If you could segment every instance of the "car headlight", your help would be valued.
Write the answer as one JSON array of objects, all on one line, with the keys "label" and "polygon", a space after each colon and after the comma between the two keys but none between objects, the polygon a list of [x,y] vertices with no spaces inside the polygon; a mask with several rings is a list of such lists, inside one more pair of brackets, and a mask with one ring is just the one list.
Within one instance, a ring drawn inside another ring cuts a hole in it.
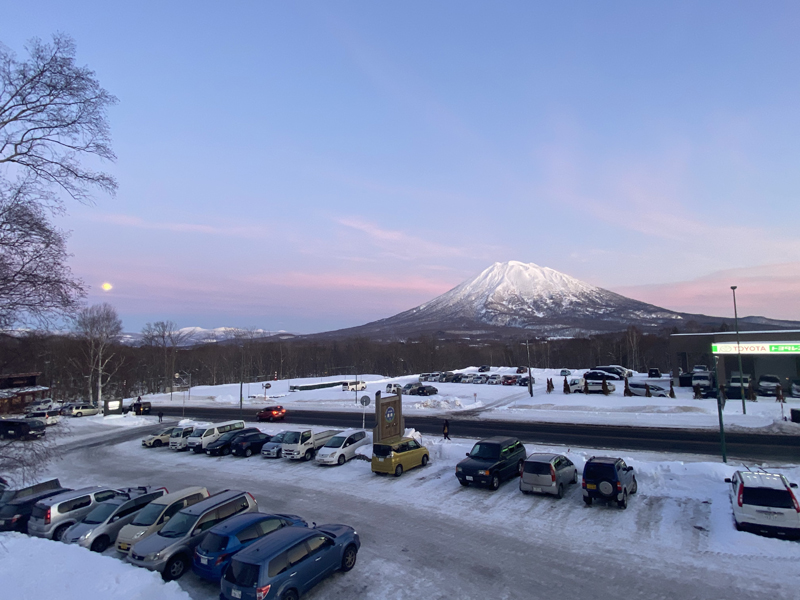
[{"label": "car headlight", "polygon": [[457,473],[458,472],[462,472],[462,467],[458,466],[456,468]]},{"label": "car headlight", "polygon": [[144,560],[147,561],[154,561],[158,560],[161,556],[161,552],[157,552],[151,553],[147,555],[146,555]]},{"label": "car headlight", "polygon": [[93,529],[91,529],[87,531],[78,539],[83,540],[84,540],[88,539],[93,532]]},{"label": "car headlight", "polygon": [[490,474],[489,470],[479,470],[478,473],[478,475],[488,476]]},{"label": "car headlight", "polygon": [[137,539],[143,536],[145,532],[144,530],[137,532],[133,537],[132,539]]}]

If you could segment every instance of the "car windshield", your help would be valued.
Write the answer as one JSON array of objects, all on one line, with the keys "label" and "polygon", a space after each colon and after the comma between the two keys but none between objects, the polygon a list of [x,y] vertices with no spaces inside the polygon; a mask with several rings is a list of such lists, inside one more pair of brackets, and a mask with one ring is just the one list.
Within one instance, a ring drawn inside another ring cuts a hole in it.
[{"label": "car windshield", "polygon": [[500,446],[496,444],[491,444],[479,443],[474,446],[469,455],[471,458],[496,460],[500,457]]},{"label": "car windshield", "polygon": [[231,431],[220,436],[217,441],[222,442],[229,441],[239,433],[238,431]]},{"label": "car windshield", "polygon": [[189,437],[200,437],[205,433],[206,429],[196,429],[191,433]]},{"label": "car windshield", "polygon": [[165,504],[157,504],[151,503],[146,506],[136,515],[131,524],[138,526],[149,526],[155,523],[165,508]]},{"label": "car windshield", "polygon": [[597,479],[609,479],[613,480],[616,479],[614,465],[602,463],[587,463],[585,467],[583,476],[588,479],[596,480]]},{"label": "car windshield", "polygon": [[270,439],[270,443],[281,443],[284,441],[285,433],[287,432],[281,432],[274,436]]},{"label": "car windshield", "polygon": [[20,507],[16,506],[12,504],[4,504],[0,509],[0,519],[5,518],[9,518],[21,512]]},{"label": "car windshield", "polygon": [[375,456],[382,457],[387,457],[391,456],[392,450],[392,446],[387,444],[373,444],[373,452]]},{"label": "car windshield", "polygon": [[324,447],[333,448],[340,448],[343,444],[346,439],[344,436],[334,436],[326,443]]},{"label": "car windshield", "polygon": [[231,563],[230,567],[226,570],[224,576],[225,580],[238,586],[243,587],[256,587],[258,583],[260,571],[259,565],[248,564],[234,559]]},{"label": "car windshield", "polygon": [[550,475],[551,471],[550,470],[551,466],[549,462],[527,461],[524,464],[524,473],[542,475]]},{"label": "car windshield", "polygon": [[176,438],[182,437],[182,434],[184,430],[179,428],[174,428],[171,434],[171,437],[178,437]]},{"label": "car windshield", "polygon": [[760,379],[761,382],[775,383],[776,384],[780,383],[780,380],[775,376],[762,376]]},{"label": "car windshield", "polygon": [[180,512],[170,520],[159,533],[158,535],[168,538],[177,538],[186,535],[192,528],[198,519],[198,516]]},{"label": "car windshield", "polygon": [[764,488],[756,487],[745,487],[743,491],[742,504],[766,507],[788,509],[793,509],[793,504],[789,490],[783,489]]},{"label": "car windshield", "polygon": [[199,547],[208,554],[215,553],[223,551],[227,547],[228,539],[227,535],[223,535],[209,532],[204,538]]},{"label": "car windshield", "polygon": [[84,518],[82,522],[88,524],[97,524],[105,522],[120,506],[117,504],[102,503],[97,506],[89,513]]},{"label": "car windshield", "polygon": [[295,444],[299,443],[300,439],[300,432],[292,431],[293,432],[288,432],[284,435],[283,442],[285,444]]}]

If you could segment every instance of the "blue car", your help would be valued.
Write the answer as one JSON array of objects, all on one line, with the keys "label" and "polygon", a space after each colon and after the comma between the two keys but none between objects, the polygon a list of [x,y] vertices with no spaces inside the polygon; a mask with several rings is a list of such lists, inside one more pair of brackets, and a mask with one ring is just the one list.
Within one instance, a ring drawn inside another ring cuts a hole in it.
[{"label": "blue car", "polygon": [[211,528],[197,547],[193,559],[193,570],[200,578],[218,582],[230,562],[233,555],[260,539],[285,527],[294,527],[307,528],[307,522],[298,516],[292,515],[256,513],[247,513],[234,516]]},{"label": "blue car", "polygon": [[220,600],[297,600],[315,585],[334,572],[340,570],[345,572],[351,570],[355,565],[361,542],[357,533],[351,526],[332,524],[312,528],[286,527],[260,540],[234,556],[222,578]]}]

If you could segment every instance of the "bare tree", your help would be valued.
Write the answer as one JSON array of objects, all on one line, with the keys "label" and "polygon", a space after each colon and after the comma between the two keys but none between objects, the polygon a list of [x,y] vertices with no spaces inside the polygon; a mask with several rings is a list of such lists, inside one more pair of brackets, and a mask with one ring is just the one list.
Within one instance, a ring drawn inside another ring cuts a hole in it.
[{"label": "bare tree", "polygon": [[102,403],[102,394],[103,388],[113,374],[108,368],[109,363],[114,356],[112,345],[119,337],[122,331],[122,324],[114,308],[107,303],[103,303],[85,308],[80,311],[75,319],[74,330],[75,334],[86,343],[86,357],[90,366],[90,372],[95,376],[98,406]]},{"label": "bare tree", "polygon": [[188,342],[192,337],[192,333],[179,330],[177,324],[170,320],[166,321],[159,321],[152,323],[146,323],[142,331],[142,340],[143,344],[160,349],[163,353],[164,382],[172,381],[175,370],[175,360],[178,348]]}]

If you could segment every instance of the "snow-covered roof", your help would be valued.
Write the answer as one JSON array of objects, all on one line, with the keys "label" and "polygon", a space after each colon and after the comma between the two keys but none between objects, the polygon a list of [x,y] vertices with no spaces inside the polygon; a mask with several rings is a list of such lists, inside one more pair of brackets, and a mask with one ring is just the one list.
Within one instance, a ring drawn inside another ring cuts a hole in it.
[{"label": "snow-covered roof", "polygon": [[0,399],[4,399],[13,397],[18,395],[32,393],[49,390],[51,388],[44,386],[31,386],[27,387],[13,388],[8,389],[0,390]]}]

